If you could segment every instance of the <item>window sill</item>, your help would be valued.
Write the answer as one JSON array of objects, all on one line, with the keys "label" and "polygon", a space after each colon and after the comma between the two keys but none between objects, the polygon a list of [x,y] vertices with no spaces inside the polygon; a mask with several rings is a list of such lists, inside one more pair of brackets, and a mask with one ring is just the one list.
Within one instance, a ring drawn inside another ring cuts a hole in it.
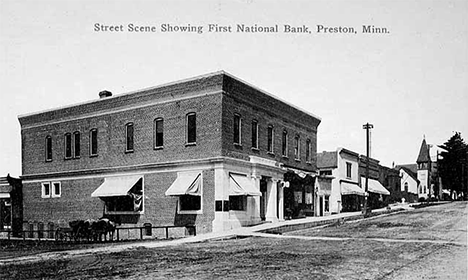
[{"label": "window sill", "polygon": [[296,162],[301,162],[301,160],[299,159],[295,159]]},{"label": "window sill", "polygon": [[250,149],[255,152],[259,152],[261,150],[257,149],[259,148],[253,147]]},{"label": "window sill", "polygon": [[98,157],[98,154],[94,154],[92,155],[88,156],[91,158]]},{"label": "window sill", "polygon": [[180,210],[176,213],[181,214],[201,214],[204,212],[201,210]]},{"label": "window sill", "polygon": [[64,157],[64,160],[71,160],[73,158],[71,157]]},{"label": "window sill", "polygon": [[158,147],[154,147],[154,150],[161,150],[165,147],[161,146],[156,146]]},{"label": "window sill", "polygon": [[186,147],[191,146],[196,146],[197,145],[195,141],[194,143],[186,143],[185,145]]},{"label": "window sill", "polygon": [[106,209],[105,214],[123,215],[141,215],[145,213],[142,211],[107,211]]},{"label": "window sill", "polygon": [[268,151],[267,153],[268,155],[275,156],[274,152]]},{"label": "window sill", "polygon": [[233,143],[233,145],[238,147],[242,147],[242,144],[240,143]]},{"label": "window sill", "polygon": [[134,153],[134,150],[126,150],[125,153],[128,154],[130,153]]},{"label": "window sill", "polygon": [[76,156],[72,159],[80,159],[82,157],[80,156]]},{"label": "window sill", "polygon": [[288,156],[282,155],[282,157],[283,159],[288,160],[290,158]]},{"label": "window sill", "polygon": [[52,162],[54,160],[50,159],[46,159],[45,162]]}]

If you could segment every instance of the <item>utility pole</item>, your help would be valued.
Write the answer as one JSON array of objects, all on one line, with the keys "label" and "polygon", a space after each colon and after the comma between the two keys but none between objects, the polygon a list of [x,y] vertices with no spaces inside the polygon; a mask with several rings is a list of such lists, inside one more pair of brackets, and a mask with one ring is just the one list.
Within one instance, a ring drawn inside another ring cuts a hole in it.
[{"label": "utility pole", "polygon": [[366,218],[370,213],[368,205],[368,189],[369,171],[369,167],[370,147],[370,131],[373,127],[373,125],[368,123],[362,126],[364,127],[362,128],[366,130],[366,168],[365,189],[365,193],[364,204],[363,213]]}]

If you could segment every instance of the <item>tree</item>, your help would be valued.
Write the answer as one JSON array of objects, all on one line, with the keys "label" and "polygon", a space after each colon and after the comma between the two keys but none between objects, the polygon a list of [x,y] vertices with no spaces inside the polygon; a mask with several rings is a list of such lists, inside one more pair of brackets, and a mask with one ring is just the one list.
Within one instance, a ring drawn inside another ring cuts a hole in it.
[{"label": "tree", "polygon": [[443,149],[441,153],[442,158],[439,162],[439,170],[444,188],[451,190],[451,194],[455,191],[458,193],[463,192],[464,196],[464,200],[467,200],[468,190],[468,146],[462,138],[460,132],[456,132],[449,140],[439,147]]}]

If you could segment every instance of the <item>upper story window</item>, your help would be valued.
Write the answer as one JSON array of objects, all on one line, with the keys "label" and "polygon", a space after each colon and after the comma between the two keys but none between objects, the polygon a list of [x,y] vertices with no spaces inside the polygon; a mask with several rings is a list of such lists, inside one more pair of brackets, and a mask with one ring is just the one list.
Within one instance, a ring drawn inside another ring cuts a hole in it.
[{"label": "upper story window", "polygon": [[267,151],[271,153],[275,152],[274,151],[274,127],[270,125],[267,130]]},{"label": "upper story window", "polygon": [[70,159],[72,156],[72,138],[70,133],[66,133],[64,136],[64,142],[65,148],[64,146],[65,152],[65,159]]},{"label": "upper story window", "polygon": [[52,161],[52,137],[50,136],[46,136],[45,141],[45,160],[48,161]]},{"label": "upper story window", "polygon": [[287,157],[288,149],[288,134],[286,130],[284,130],[282,134],[282,156]]},{"label": "upper story window", "polygon": [[408,184],[408,182],[405,182],[404,187],[404,191],[407,192],[408,192],[408,187],[409,189]]},{"label": "upper story window", "polygon": [[326,175],[330,175],[331,177],[332,173],[332,170],[321,170],[320,169],[319,174],[324,176]]},{"label": "upper story window", "polygon": [[233,132],[234,138],[233,140],[234,144],[242,145],[241,144],[241,137],[242,123],[241,116],[237,114],[235,114],[234,117],[234,121]]},{"label": "upper story window", "polygon": [[346,162],[346,176],[347,178],[351,178],[352,176],[352,164],[350,162]]},{"label": "upper story window", "polygon": [[127,124],[126,125],[126,152],[133,152],[134,148],[134,127],[133,123],[129,123]]},{"label": "upper story window", "polygon": [[310,139],[307,139],[306,142],[306,162],[311,162],[311,143]]},{"label": "upper story window", "polygon": [[300,160],[300,137],[301,136],[297,135],[294,140],[295,141],[294,146],[294,152],[295,158],[296,160]]},{"label": "upper story window", "polygon": [[74,140],[74,156],[75,158],[79,158],[81,156],[81,152],[80,145],[81,139],[80,132],[76,131],[78,132],[74,132],[74,136],[73,134]]},{"label": "upper story window", "polygon": [[188,113],[186,117],[186,144],[196,144],[196,113]]},{"label": "upper story window", "polygon": [[252,123],[252,129],[251,134],[252,132],[251,142],[252,148],[257,149],[258,149],[258,122],[255,120],[253,120]]},{"label": "upper story window", "polygon": [[90,131],[89,144],[89,148],[90,156],[97,156],[98,152],[98,133],[97,129],[91,129]]},{"label": "upper story window", "polygon": [[154,122],[154,149],[163,148],[164,136],[163,138],[164,132],[164,120],[161,118],[156,118]]}]

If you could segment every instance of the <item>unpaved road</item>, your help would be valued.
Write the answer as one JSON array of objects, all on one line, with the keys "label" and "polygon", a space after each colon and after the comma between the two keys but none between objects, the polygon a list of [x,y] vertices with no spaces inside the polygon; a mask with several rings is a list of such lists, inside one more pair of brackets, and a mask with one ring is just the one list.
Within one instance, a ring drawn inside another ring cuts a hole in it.
[{"label": "unpaved road", "polygon": [[109,253],[94,253],[61,259],[56,257],[40,261],[18,264],[0,265],[0,279],[169,279],[463,279],[467,279],[467,228],[468,204],[464,202],[455,202],[346,224],[299,231],[281,236],[264,235],[242,239],[206,242],[158,248],[138,248]]}]

